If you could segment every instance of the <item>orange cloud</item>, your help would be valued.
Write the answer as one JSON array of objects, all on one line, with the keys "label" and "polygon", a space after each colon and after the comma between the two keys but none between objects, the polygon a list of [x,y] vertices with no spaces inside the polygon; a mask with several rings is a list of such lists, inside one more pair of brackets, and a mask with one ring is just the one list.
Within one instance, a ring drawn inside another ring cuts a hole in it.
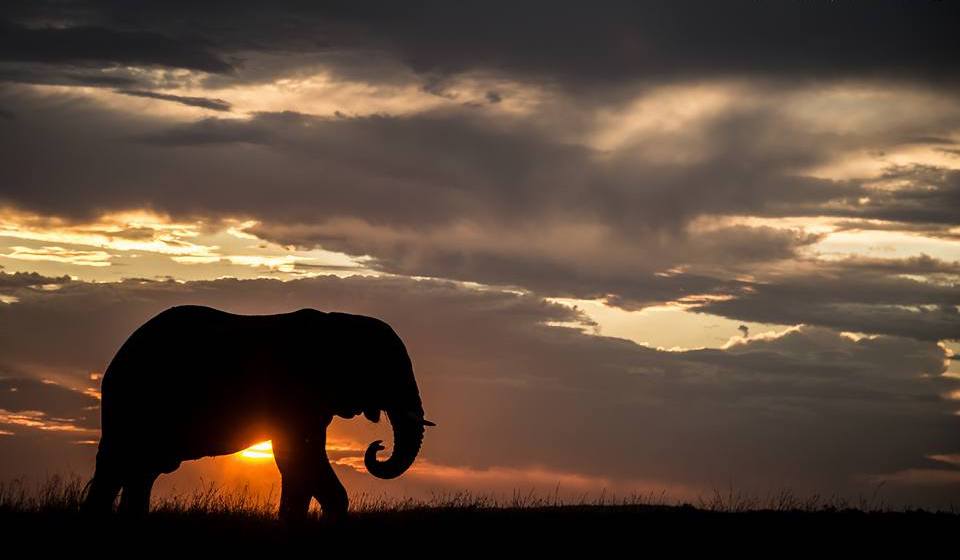
[{"label": "orange cloud", "polygon": [[92,435],[98,434],[98,430],[80,427],[74,424],[75,420],[68,418],[54,418],[41,411],[28,410],[24,411],[12,412],[4,409],[0,409],[0,424],[36,429],[45,431],[68,432],[73,432]]},{"label": "orange cloud", "polygon": [[22,246],[12,246],[10,253],[0,255],[12,259],[34,261],[47,261],[84,266],[102,267],[109,266],[112,255],[104,251],[94,251],[72,250],[57,246],[45,246],[38,249],[34,249]]}]

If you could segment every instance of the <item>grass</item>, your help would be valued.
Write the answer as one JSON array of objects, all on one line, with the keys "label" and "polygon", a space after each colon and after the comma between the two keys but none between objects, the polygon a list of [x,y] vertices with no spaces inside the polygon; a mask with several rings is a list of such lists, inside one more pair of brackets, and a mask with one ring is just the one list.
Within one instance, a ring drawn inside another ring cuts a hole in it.
[{"label": "grass", "polygon": [[320,540],[327,546],[354,546],[375,538],[410,544],[443,542],[436,535],[480,548],[506,542],[545,547],[606,543],[634,539],[665,539],[682,547],[703,545],[732,538],[755,542],[769,538],[790,539],[794,546],[802,546],[807,540],[831,535],[842,542],[921,533],[960,534],[960,511],[936,512],[889,508],[875,495],[851,501],[835,496],[799,497],[787,490],[761,497],[730,489],[711,492],[690,503],[674,503],[663,493],[619,497],[602,493],[594,498],[562,499],[559,489],[548,495],[517,491],[506,497],[465,492],[438,493],[426,499],[352,495],[350,520],[337,524],[330,523],[314,508],[306,523],[291,528],[275,519],[276,495],[260,495],[243,488],[230,490],[210,483],[192,491],[154,499],[149,516],[134,521],[117,516],[89,519],[78,512],[86,481],[77,477],[53,477],[33,485],[21,479],[0,483],[0,529],[13,538],[39,543],[51,534],[64,537],[50,543],[85,541],[93,534],[107,540],[137,543],[148,542],[161,546],[183,543],[274,545]]},{"label": "grass", "polygon": [[[855,511],[869,513],[885,513],[918,511],[905,508],[890,508],[879,496],[880,485],[870,497],[860,496],[852,500],[836,495],[825,496],[818,494],[802,497],[789,490],[783,490],[764,496],[747,493],[731,488],[722,491],[717,489],[696,498],[692,503],[672,501],[665,492],[635,493],[620,497],[604,492],[593,498],[586,494],[574,499],[561,497],[559,486],[549,495],[515,490],[509,497],[465,491],[433,493],[429,498],[395,497],[359,493],[351,496],[350,511],[357,515],[430,511],[536,510],[573,507],[602,509],[647,508],[690,508],[713,513],[779,512],[808,513],[830,513]],[[167,515],[226,515],[271,518],[275,516],[278,498],[274,492],[262,494],[251,491],[249,487],[227,488],[208,481],[194,490],[153,498],[151,512]],[[61,513],[78,512],[87,480],[80,477],[53,475],[40,482],[30,482],[24,479],[0,481],[0,513]],[[953,508],[940,514],[960,515],[960,510]],[[321,513],[314,502],[311,512],[318,518]]]}]

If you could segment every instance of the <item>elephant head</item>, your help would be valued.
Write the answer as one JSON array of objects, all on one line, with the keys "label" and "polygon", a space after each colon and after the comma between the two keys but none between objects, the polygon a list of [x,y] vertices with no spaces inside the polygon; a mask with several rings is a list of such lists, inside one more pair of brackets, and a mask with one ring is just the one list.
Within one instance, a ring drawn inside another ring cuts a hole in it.
[{"label": "elephant head", "polygon": [[[400,339],[391,331],[393,352],[387,352],[393,357],[390,364],[381,363],[380,367],[393,370],[383,372],[390,377],[390,381],[384,385],[388,388],[387,394],[381,395],[380,404],[364,411],[364,415],[370,420],[376,423],[379,419],[381,409],[386,412],[393,431],[393,451],[389,457],[382,461],[377,458],[378,452],[385,449],[382,440],[373,441],[368,447],[364,456],[365,467],[373,476],[383,479],[391,479],[400,476],[413,464],[420,450],[426,426],[435,426],[435,424],[425,419],[422,404],[409,357]],[[400,372],[394,371],[399,367]]]}]

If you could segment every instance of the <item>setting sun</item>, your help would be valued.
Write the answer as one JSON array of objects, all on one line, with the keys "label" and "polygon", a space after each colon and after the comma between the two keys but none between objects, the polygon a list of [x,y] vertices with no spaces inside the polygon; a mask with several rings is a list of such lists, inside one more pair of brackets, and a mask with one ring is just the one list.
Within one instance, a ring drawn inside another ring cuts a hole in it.
[{"label": "setting sun", "polygon": [[272,447],[272,442],[268,440],[253,445],[241,451],[237,454],[240,458],[251,460],[260,460],[271,459],[273,458]]}]

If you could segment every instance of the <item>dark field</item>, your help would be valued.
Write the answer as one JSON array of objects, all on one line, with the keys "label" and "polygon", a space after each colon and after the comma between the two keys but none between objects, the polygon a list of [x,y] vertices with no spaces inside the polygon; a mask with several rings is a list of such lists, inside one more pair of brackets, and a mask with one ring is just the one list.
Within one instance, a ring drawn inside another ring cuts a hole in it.
[{"label": "dark field", "polygon": [[862,500],[855,505],[836,499],[798,499],[786,492],[763,501],[731,492],[716,493],[693,504],[657,505],[655,496],[597,500],[572,504],[554,498],[519,493],[504,501],[465,493],[442,495],[429,500],[392,500],[354,497],[351,519],[338,523],[327,522],[316,510],[305,523],[293,526],[274,520],[274,504],[241,491],[222,491],[214,487],[170,498],[155,499],[149,516],[131,520],[114,515],[96,519],[81,515],[78,508],[84,485],[79,480],[54,480],[32,488],[16,482],[0,485],[0,532],[6,549],[94,551],[103,544],[112,550],[169,555],[203,550],[244,555],[267,547],[276,552],[314,549],[317,554],[354,550],[356,554],[381,556],[398,549],[426,554],[461,557],[480,551],[507,555],[521,551],[558,552],[585,550],[602,553],[670,551],[677,554],[695,552],[757,556],[784,556],[802,550],[827,554],[839,550],[880,550],[907,545],[913,554],[942,542],[950,548],[939,553],[951,558],[960,532],[960,515],[955,511],[896,510]]}]

